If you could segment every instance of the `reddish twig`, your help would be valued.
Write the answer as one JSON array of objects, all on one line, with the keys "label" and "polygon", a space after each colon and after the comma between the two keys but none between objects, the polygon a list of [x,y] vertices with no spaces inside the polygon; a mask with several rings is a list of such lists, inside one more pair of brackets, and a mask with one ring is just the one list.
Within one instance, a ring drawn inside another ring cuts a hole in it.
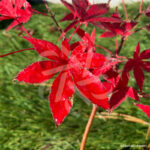
[{"label": "reddish twig", "polygon": [[126,7],[124,0],[122,0],[122,3],[123,5],[126,18],[127,21],[128,19],[128,15]]},{"label": "reddish twig", "polygon": [[34,50],[34,48],[26,48],[28,49],[24,49],[12,52],[2,55],[0,55],[0,57],[3,57],[13,54],[24,51],[29,50]]},{"label": "reddish twig", "polygon": [[122,37],[121,40],[120,44],[116,52],[116,55],[120,55],[118,54],[120,53],[125,41],[125,37]]},{"label": "reddish twig", "polygon": [[51,18],[52,18],[56,25],[59,32],[62,33],[62,30],[57,21],[54,14],[52,12],[48,6],[45,0],[42,1],[44,2],[46,9],[47,9],[49,13]]},{"label": "reddish twig", "polygon": [[38,10],[32,9],[32,12],[38,14],[39,14],[46,16],[50,16],[46,13],[37,11]]},{"label": "reddish twig", "polygon": [[88,135],[90,129],[94,118],[98,107],[95,105],[93,105],[92,111],[88,122],[86,126],[85,131],[83,135],[82,142],[81,143],[80,150],[84,150],[85,148],[85,146]]},{"label": "reddish twig", "polygon": [[140,15],[142,13],[143,1],[144,0],[141,0],[139,11]]},{"label": "reddish twig", "polygon": [[30,37],[32,37],[27,30],[23,25],[23,24],[19,22],[19,20],[16,21],[19,23],[19,24],[22,30],[23,31]]},{"label": "reddish twig", "polygon": [[69,38],[68,42],[69,41],[70,41],[73,36],[80,27],[81,26],[81,22],[75,29],[74,31]]}]

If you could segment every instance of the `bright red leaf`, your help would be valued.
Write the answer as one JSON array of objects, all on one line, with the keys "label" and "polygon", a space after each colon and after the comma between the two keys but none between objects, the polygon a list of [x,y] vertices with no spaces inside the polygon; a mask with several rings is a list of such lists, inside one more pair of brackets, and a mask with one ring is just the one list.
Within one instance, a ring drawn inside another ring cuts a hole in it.
[{"label": "bright red leaf", "polygon": [[53,83],[51,92],[49,96],[49,98],[50,106],[53,117],[54,118],[57,125],[61,124],[63,120],[69,113],[71,109],[73,104],[72,105],[71,99],[74,93],[74,86],[70,73],[66,71],[64,71],[59,74]]},{"label": "bright red leaf", "polygon": [[[109,109],[109,105],[107,95],[107,91],[100,82],[99,78],[95,76],[89,71],[86,69],[103,66],[105,59],[103,55],[96,53],[90,52],[89,56],[87,51],[83,53],[84,49],[82,45],[79,44],[72,52],[71,57],[70,54],[71,50],[69,45],[67,39],[63,41],[61,46],[61,50],[55,45],[47,41],[42,40],[33,38],[29,38],[25,37],[34,47],[37,52],[43,57],[51,59],[47,61],[36,62],[29,66],[18,74],[19,75],[15,78],[19,81],[23,81],[27,83],[40,83],[45,81],[49,79],[58,72],[61,72],[58,76],[54,81],[52,87],[52,91],[49,96],[50,106],[54,119],[57,125],[60,125],[61,123],[71,110],[72,104],[70,99],[74,93],[74,87],[73,82],[85,98],[89,99],[93,103],[105,109]],[[92,61],[87,61],[90,59]]]},{"label": "bright red leaf", "polygon": [[150,118],[150,106],[149,105],[137,104],[135,105],[138,107]]},{"label": "bright red leaf", "polygon": [[25,0],[1,0],[0,3],[0,20],[12,19],[14,20],[11,24],[7,29],[8,30],[21,23],[26,23],[30,18],[32,14],[32,9],[30,4]]}]

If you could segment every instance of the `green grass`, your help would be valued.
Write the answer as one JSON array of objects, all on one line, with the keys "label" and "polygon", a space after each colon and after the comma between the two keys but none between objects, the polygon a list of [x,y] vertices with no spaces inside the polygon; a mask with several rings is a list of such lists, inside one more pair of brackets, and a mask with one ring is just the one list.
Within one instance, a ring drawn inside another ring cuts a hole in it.
[{"label": "green grass", "polygon": [[[0,150],[71,150],[75,150],[79,149],[80,144],[86,123],[92,107],[91,103],[86,103],[80,95],[77,92],[74,99],[74,105],[71,112],[60,127],[56,128],[49,108],[48,95],[50,91],[50,87],[36,86],[25,84],[27,85],[21,85],[13,81],[18,72],[20,71],[30,64],[41,59],[38,54],[33,51],[27,51],[25,52],[19,53],[0,59],[0,115]],[[87,150],[118,149],[116,150],[123,149],[120,145],[144,145],[149,141],[145,141],[145,137],[147,129],[147,126],[122,120],[110,120],[95,119],[88,138],[86,148]],[[55,28],[55,25],[51,19],[47,17],[39,15],[34,15],[31,19],[24,27],[35,30],[34,31],[33,37],[49,40],[55,44],[60,34]],[[4,54],[10,52],[21,49],[31,47],[31,45],[25,40],[17,35],[19,31],[13,30],[9,31],[7,36],[3,34],[4,29],[7,22],[0,23],[0,54]],[[143,31],[131,36],[127,41],[121,53],[123,55],[131,57],[138,41],[140,41],[142,50],[150,47],[149,41],[150,33]],[[132,104],[133,100],[127,99],[113,112],[116,112],[131,115],[144,120],[149,122],[149,120],[144,113],[133,105]],[[99,29],[96,29],[96,43],[97,43],[113,51],[115,50],[115,39],[97,39],[101,32]],[[56,11],[56,19],[59,20],[64,16],[65,12],[69,12],[65,8],[60,5],[49,5],[55,13]],[[129,16],[135,15],[138,11],[138,5],[136,4],[128,6]],[[146,92],[150,92],[150,87],[149,74],[146,74],[145,87]],[[142,25],[149,21],[144,16],[139,24]],[[37,9],[44,10],[44,8],[41,4],[37,6],[34,5]],[[135,81],[131,77],[131,84],[136,87]],[[150,104],[149,100],[142,99],[143,103]],[[64,29],[67,23],[60,23],[61,27]],[[88,32],[92,31],[93,27],[89,24]],[[126,149],[142,149],[136,147]],[[77,39],[76,35],[73,41]],[[52,83],[53,79],[48,82]],[[103,111],[101,108],[99,112]],[[102,53],[102,50],[98,51]],[[120,9],[121,13],[122,9]],[[58,45],[60,45],[59,41]]]}]

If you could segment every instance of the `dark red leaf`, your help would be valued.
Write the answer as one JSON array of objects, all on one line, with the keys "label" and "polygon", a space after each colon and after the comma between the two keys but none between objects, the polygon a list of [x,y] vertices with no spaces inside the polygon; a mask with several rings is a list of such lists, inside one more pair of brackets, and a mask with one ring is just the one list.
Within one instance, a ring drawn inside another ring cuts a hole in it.
[{"label": "dark red leaf", "polygon": [[110,106],[112,109],[113,110],[117,107],[125,100],[127,96],[128,88],[124,88],[124,89],[119,90],[112,95],[110,99]]},{"label": "dark red leaf", "polygon": [[119,23],[122,21],[120,19],[111,17],[98,17],[96,18],[90,18],[86,20],[89,22],[108,22]]},{"label": "dark red leaf", "polygon": [[100,36],[99,38],[105,38],[110,37],[114,37],[116,34],[112,32],[105,32],[101,35]]},{"label": "dark red leaf", "polygon": [[109,10],[109,8],[107,4],[95,4],[91,5],[87,12],[89,16],[98,15],[96,16],[101,15],[102,15],[108,12]]},{"label": "dark red leaf", "polygon": [[104,73],[103,76],[105,80],[109,82],[110,82],[115,88],[118,83],[120,79],[119,73],[113,70],[113,68],[111,68],[111,69]]},{"label": "dark red leaf", "polygon": [[78,6],[82,8],[86,9],[90,3],[89,2],[88,0],[72,0],[73,4],[76,6]]},{"label": "dark red leaf", "polygon": [[140,67],[141,66],[135,66],[134,69],[134,75],[138,86],[142,91],[144,80],[144,76],[143,72]]},{"label": "dark red leaf", "polygon": [[144,62],[143,62],[141,67],[145,70],[145,71],[150,72],[150,61],[146,61]]},{"label": "dark red leaf", "polygon": [[140,58],[143,59],[149,59],[150,57],[150,49],[149,49],[142,51],[140,55]]},{"label": "dark red leaf", "polygon": [[74,15],[71,13],[68,14],[62,19],[59,21],[69,21],[74,19]]},{"label": "dark red leaf", "polygon": [[74,13],[74,9],[73,6],[64,0],[61,0],[62,3],[73,13]]},{"label": "dark red leaf", "polygon": [[135,59],[139,57],[140,47],[139,41],[134,52],[134,57]]}]

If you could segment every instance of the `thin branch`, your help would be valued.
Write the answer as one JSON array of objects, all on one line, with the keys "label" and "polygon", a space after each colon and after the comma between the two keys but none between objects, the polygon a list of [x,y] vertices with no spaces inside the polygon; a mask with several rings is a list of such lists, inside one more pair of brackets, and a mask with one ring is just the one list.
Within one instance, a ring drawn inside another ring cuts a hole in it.
[{"label": "thin branch", "polygon": [[139,12],[133,20],[136,21],[138,18],[139,20],[139,17],[143,14],[140,13]]},{"label": "thin branch", "polygon": [[52,12],[48,6],[45,0],[43,0],[44,3],[46,8],[50,14],[51,17],[55,23],[59,32],[62,33],[62,30],[57,21],[54,14]]},{"label": "thin branch", "polygon": [[122,0],[122,3],[123,5],[126,18],[127,21],[128,19],[128,15],[126,7],[124,0]]},{"label": "thin branch", "polygon": [[118,56],[117,53],[118,46],[117,37],[115,37],[115,41],[116,49],[116,56]]},{"label": "thin branch", "polygon": [[27,30],[23,25],[22,22],[21,24],[19,20],[16,21],[19,23],[19,24],[22,30],[23,31],[30,37],[32,37]]},{"label": "thin branch", "polygon": [[141,0],[139,11],[140,15],[142,13],[143,1],[144,0]]},{"label": "thin branch", "polygon": [[0,55],[0,57],[3,57],[13,54],[24,51],[29,50],[34,50],[34,48],[28,48],[24,49],[12,52],[2,55]]},{"label": "thin branch", "polygon": [[39,14],[46,16],[50,16],[46,13],[37,11],[38,10],[32,9],[32,12],[38,14]]},{"label": "thin branch", "polygon": [[120,44],[116,52],[116,55],[120,55],[118,54],[120,53],[125,41],[125,37],[122,37],[121,40]]},{"label": "thin branch", "polygon": [[88,135],[89,132],[94,118],[97,110],[99,108],[95,105],[93,105],[92,111],[88,122],[86,126],[85,131],[83,135],[82,142],[81,143],[80,150],[84,150],[85,148],[85,146]]},{"label": "thin branch", "polygon": [[81,26],[81,22],[75,29],[74,31],[69,38],[68,41],[70,41],[73,36],[80,27]]}]

